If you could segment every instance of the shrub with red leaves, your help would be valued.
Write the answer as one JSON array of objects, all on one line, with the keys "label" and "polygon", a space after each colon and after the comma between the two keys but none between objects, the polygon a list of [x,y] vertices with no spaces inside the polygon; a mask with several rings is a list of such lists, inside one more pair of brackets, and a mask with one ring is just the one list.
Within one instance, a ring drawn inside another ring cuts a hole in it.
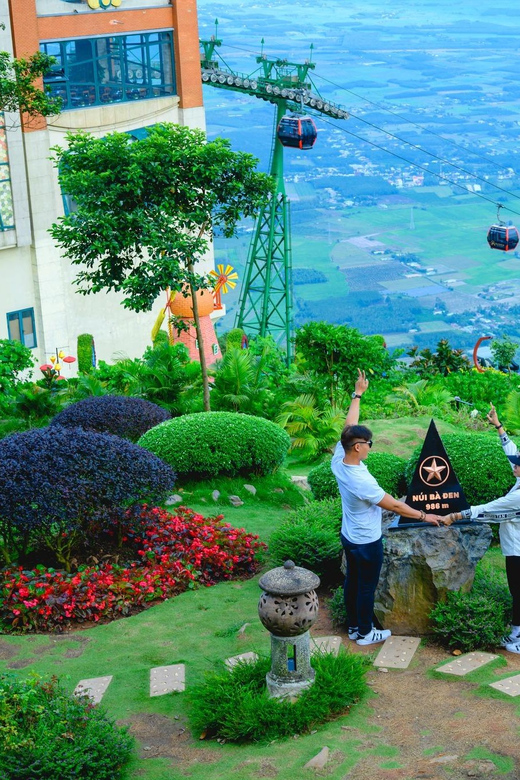
[{"label": "shrub with red leaves", "polygon": [[31,571],[15,568],[7,568],[0,572],[0,622],[4,629],[18,629],[38,631],[60,630],[74,623],[112,619],[140,611],[150,602],[170,597],[197,583],[210,586],[221,580],[248,577],[254,574],[257,567],[257,556],[266,546],[254,535],[223,522],[223,515],[208,519],[184,507],[179,507],[173,515],[160,508],[143,508],[138,527],[133,523],[124,540],[126,548],[134,551],[136,560],[125,565],[110,563],[81,567],[75,574],[39,566]]}]

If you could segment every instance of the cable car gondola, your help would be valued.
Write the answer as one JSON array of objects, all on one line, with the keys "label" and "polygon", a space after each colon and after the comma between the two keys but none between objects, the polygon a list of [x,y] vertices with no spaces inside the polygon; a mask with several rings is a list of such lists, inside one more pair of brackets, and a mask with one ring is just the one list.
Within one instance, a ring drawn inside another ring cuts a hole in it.
[{"label": "cable car gondola", "polygon": [[317,138],[317,130],[313,119],[309,116],[290,115],[282,117],[277,129],[277,136],[283,146],[297,148],[307,150],[312,148]]},{"label": "cable car gondola", "polygon": [[516,227],[512,225],[505,225],[500,219],[499,214],[502,204],[498,204],[497,215],[497,224],[492,225],[489,229],[487,237],[488,244],[492,249],[496,249],[504,251],[510,251],[516,248],[520,240],[519,233]]}]

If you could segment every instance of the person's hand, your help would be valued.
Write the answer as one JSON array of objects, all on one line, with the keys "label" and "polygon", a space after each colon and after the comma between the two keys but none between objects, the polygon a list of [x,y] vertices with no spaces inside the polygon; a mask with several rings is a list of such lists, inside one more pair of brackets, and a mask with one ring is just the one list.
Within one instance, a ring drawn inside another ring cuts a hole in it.
[{"label": "person's hand", "polygon": [[356,394],[361,395],[367,390],[369,382],[365,375],[365,372],[358,369],[358,377],[355,384],[355,390]]},{"label": "person's hand", "polygon": [[496,410],[493,404],[491,402],[490,404],[490,410],[487,415],[487,418],[488,422],[496,427],[500,424]]},{"label": "person's hand", "polygon": [[447,527],[451,526],[456,519],[457,519],[456,514],[457,513],[451,513],[449,514],[440,518],[442,525],[446,526]]},{"label": "person's hand", "polygon": [[439,522],[441,518],[438,515],[425,513],[423,520],[423,522],[429,523],[435,525],[435,526],[439,526]]}]

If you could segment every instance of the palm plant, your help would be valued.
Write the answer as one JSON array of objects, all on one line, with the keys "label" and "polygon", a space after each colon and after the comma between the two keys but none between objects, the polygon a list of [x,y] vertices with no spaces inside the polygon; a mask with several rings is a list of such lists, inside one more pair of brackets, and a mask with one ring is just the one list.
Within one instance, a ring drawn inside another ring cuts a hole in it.
[{"label": "palm plant", "polygon": [[290,401],[285,402],[276,421],[285,429],[292,439],[290,451],[297,451],[303,460],[314,461],[327,452],[331,452],[340,437],[345,418],[345,411],[327,401],[321,407],[317,402],[314,396],[310,394],[303,394]]},{"label": "palm plant", "polygon": [[395,388],[393,393],[387,396],[386,403],[393,403],[401,401],[407,402],[416,413],[423,412],[427,410],[431,413],[442,411],[446,409],[448,403],[452,401],[453,397],[449,390],[442,386],[431,382],[425,379],[421,379],[414,382],[407,382]]},{"label": "palm plant", "polygon": [[520,430],[520,391],[516,390],[512,390],[506,398],[504,407],[501,418],[508,431],[514,434],[518,433]]}]

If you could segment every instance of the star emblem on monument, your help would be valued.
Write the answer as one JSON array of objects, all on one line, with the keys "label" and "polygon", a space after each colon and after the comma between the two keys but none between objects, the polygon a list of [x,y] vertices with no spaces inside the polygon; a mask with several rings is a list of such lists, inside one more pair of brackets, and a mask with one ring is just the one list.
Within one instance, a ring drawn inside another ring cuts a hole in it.
[{"label": "star emblem on monument", "polygon": [[449,468],[445,459],[440,456],[430,456],[423,461],[420,468],[421,478],[426,484],[430,484],[436,486],[444,483],[449,475]]}]

